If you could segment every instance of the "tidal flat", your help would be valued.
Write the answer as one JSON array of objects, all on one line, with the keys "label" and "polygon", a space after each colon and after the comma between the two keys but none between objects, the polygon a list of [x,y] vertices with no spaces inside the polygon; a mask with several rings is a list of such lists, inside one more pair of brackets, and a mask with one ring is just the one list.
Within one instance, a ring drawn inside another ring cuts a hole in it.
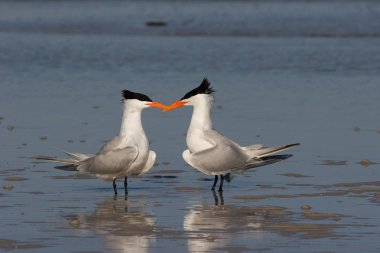
[{"label": "tidal flat", "polygon": [[[336,253],[359,252],[380,253],[380,155],[380,120],[380,62],[379,5],[374,1],[226,1],[154,1],[79,1],[1,1],[0,9],[0,252],[140,252],[264,252],[277,253],[332,252]],[[156,164],[147,174],[129,179],[129,195],[123,195],[122,182],[118,181],[119,195],[114,196],[111,182],[104,182],[92,176],[54,169],[55,164],[33,159],[40,156],[64,157],[64,152],[96,153],[105,142],[117,134],[121,120],[121,90],[126,89],[147,94],[155,100],[168,104],[178,99],[201,82],[206,76],[216,91],[212,117],[215,129],[244,146],[259,143],[269,146],[300,142],[300,146],[288,151],[293,157],[283,162],[234,175],[230,183],[225,183],[223,193],[211,192],[212,179],[189,166],[181,158],[186,146],[185,138],[191,115],[190,107],[164,113],[159,110],[144,111],[142,120],[151,147],[157,154]]]}]

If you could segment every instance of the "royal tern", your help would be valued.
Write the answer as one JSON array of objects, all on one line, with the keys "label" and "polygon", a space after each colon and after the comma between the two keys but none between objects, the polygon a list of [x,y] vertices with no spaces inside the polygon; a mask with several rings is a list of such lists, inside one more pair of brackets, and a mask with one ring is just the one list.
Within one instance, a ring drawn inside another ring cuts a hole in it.
[{"label": "royal tern", "polygon": [[132,92],[128,90],[123,90],[122,93],[124,106],[121,127],[118,135],[109,141],[101,148],[99,152],[94,155],[88,155],[77,153],[65,153],[71,158],[67,159],[63,159],[47,157],[38,157],[38,159],[64,163],[67,165],[55,167],[63,170],[76,171],[93,174],[97,177],[104,180],[113,180],[113,187],[115,194],[117,194],[116,183],[116,178],[124,178],[125,193],[127,193],[127,177],[130,175],[139,175],[145,173],[150,170],[154,163],[156,158],[156,153],[149,149],[149,144],[148,139],[144,131],[141,120],[141,114],[143,109],[151,107],[163,109],[167,107],[143,94]]},{"label": "royal tern", "polygon": [[210,85],[209,81],[205,78],[199,86],[187,93],[184,97],[168,106],[164,111],[172,110],[184,106],[193,106],[193,112],[186,139],[188,149],[184,151],[182,155],[184,160],[190,165],[205,174],[214,176],[214,182],[212,188],[214,190],[218,180],[219,175],[221,180],[219,187],[219,191],[223,191],[223,183],[226,175],[238,172],[243,172],[249,169],[274,163],[285,160],[293,155],[274,155],[274,154],[298,145],[298,143],[274,147],[265,147],[259,144],[243,147],[233,141],[213,130],[210,114],[213,98],[212,94],[214,91]]}]

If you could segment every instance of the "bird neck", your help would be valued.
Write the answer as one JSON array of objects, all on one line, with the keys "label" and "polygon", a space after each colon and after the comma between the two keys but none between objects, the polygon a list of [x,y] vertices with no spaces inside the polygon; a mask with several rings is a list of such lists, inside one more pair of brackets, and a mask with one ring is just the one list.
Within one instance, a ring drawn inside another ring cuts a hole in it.
[{"label": "bird neck", "polygon": [[129,105],[124,105],[123,117],[119,134],[119,136],[126,137],[131,135],[135,135],[139,133],[145,134],[142,125],[141,118],[142,108],[133,108],[127,106]]},{"label": "bird neck", "polygon": [[194,107],[192,116],[189,128],[189,130],[203,130],[201,131],[212,129],[212,123],[210,113],[211,115],[211,103],[208,101],[198,101],[198,102]]}]

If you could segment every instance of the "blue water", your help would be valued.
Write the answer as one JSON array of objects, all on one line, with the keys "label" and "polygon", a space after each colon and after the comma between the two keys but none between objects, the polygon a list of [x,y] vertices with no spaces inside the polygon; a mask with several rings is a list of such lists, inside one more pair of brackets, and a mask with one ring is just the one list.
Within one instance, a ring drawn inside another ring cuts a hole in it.
[{"label": "blue water", "polygon": [[[376,1],[341,1],[142,1],[1,1],[0,7],[0,251],[20,249],[26,252],[165,252],[169,250],[180,252],[376,252],[380,251],[379,236],[379,157],[380,123],[378,119],[380,104],[380,4]],[[30,158],[40,155],[62,156],[62,150],[92,153],[118,132],[121,114],[120,91],[126,89],[143,93],[164,103],[172,102],[200,83],[207,76],[216,91],[213,112],[214,128],[243,145],[261,143],[267,146],[299,142],[303,145],[290,151],[294,157],[282,163],[235,176],[231,183],[225,185],[224,204],[216,206],[207,177],[185,164],[181,155],[185,147],[185,137],[191,114],[190,107],[162,114],[159,110],[145,110],[143,116],[143,124],[157,158],[157,165],[143,177],[130,179],[130,194],[127,202],[122,194],[114,201],[110,183],[53,169],[53,164],[37,162]],[[310,219],[301,208],[302,204],[312,206],[312,211],[328,214],[340,214],[339,218]],[[267,206],[284,208],[284,213],[259,209]],[[314,234],[298,224],[318,225]],[[375,162],[367,167],[359,163],[366,159]],[[147,26],[147,22],[161,22],[161,26]],[[293,177],[286,173],[300,174],[308,177]]]}]

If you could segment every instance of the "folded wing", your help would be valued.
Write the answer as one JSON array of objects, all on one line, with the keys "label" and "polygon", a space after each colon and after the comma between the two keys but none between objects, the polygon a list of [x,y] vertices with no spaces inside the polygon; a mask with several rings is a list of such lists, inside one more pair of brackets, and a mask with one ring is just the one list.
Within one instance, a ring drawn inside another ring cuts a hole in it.
[{"label": "folded wing", "polygon": [[131,167],[131,165],[136,159],[138,155],[138,148],[134,146],[129,146],[124,148],[120,149],[111,150],[107,152],[98,153],[98,154],[85,160],[81,161],[77,163],[77,167],[80,172],[85,172],[95,174],[116,175],[125,170]]}]

